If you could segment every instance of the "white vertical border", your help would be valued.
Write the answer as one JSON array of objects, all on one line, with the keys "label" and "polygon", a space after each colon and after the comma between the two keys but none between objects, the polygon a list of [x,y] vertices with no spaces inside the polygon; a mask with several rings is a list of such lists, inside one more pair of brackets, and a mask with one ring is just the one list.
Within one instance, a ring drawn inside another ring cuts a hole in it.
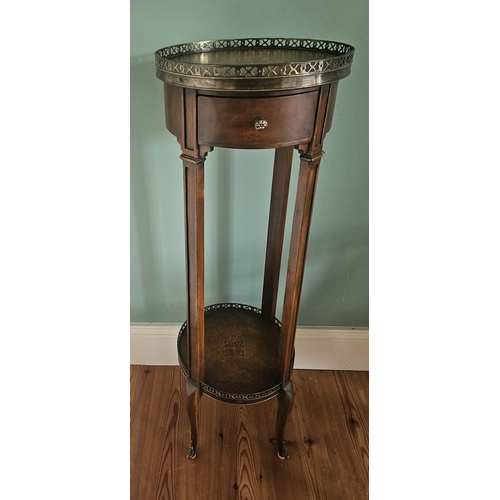
[{"label": "white vertical border", "polygon": [[498,175],[500,164],[499,132],[500,100],[498,69],[498,8],[495,2],[481,0],[461,4],[445,0],[413,2],[386,1],[370,3],[370,328],[374,341],[370,346],[370,499],[377,500],[436,498],[492,498],[499,493],[496,478],[500,439],[498,394],[498,327],[500,259]]},{"label": "white vertical border", "polygon": [[55,0],[28,2],[4,2],[0,10],[0,48],[2,65],[0,175],[0,223],[2,238],[0,249],[0,290],[2,298],[2,359],[0,374],[4,382],[2,394],[6,409],[3,413],[0,457],[3,465],[0,498],[49,496],[53,498],[127,498],[129,494],[129,376],[127,330],[130,321],[129,280],[129,84],[130,9],[127,1],[71,3]]}]

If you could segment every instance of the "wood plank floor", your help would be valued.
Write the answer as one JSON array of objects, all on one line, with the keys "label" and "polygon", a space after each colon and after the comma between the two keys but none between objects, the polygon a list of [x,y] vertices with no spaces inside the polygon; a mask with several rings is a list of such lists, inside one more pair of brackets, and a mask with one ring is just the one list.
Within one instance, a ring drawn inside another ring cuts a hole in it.
[{"label": "wood plank floor", "polygon": [[366,500],[368,496],[368,372],[295,370],[292,379],[295,392],[294,406],[285,429],[285,438],[290,456],[289,460],[279,460],[274,439],[277,399],[254,405],[236,405],[215,401],[204,395],[201,400],[199,437],[197,455],[193,461],[187,459],[190,436],[186,407],[185,380],[178,367],[161,367],[131,366],[131,500],[324,500]]}]

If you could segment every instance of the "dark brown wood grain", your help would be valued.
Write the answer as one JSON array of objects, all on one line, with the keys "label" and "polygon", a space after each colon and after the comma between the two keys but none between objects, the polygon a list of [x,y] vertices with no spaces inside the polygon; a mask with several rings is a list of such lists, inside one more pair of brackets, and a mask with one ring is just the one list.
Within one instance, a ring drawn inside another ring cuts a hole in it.
[{"label": "dark brown wood grain", "polygon": [[272,184],[269,219],[262,300],[262,317],[270,322],[275,315],[279,282],[279,276],[281,263],[286,217],[293,153],[293,147],[276,148]]},{"label": "dark brown wood grain", "polygon": [[187,363],[188,374],[195,382],[199,382],[203,377],[204,358],[203,354],[204,344],[204,167],[203,159],[195,160],[183,155],[185,207],[186,268],[187,292],[187,325],[188,347]]},{"label": "dark brown wood grain", "polygon": [[323,137],[328,133],[331,128],[332,124],[335,105],[338,87],[338,82],[333,82],[330,87],[330,93],[328,102],[327,107],[326,118]]},{"label": "dark brown wood grain", "polygon": [[198,436],[199,410],[199,403],[201,396],[200,382],[203,378],[204,372],[204,348],[205,330],[204,307],[204,177],[204,158],[194,159],[182,154],[184,173],[186,258],[187,300],[187,337],[188,341],[187,364],[187,372],[189,379],[187,383],[187,410],[190,421],[191,431],[189,458],[195,458]]},{"label": "dark brown wood grain", "polygon": [[283,385],[290,376],[300,299],[311,219],[319,166],[322,154],[312,159],[302,154],[301,159],[291,238],[283,308],[282,327],[278,360]]},{"label": "dark brown wood grain", "polygon": [[[198,117],[199,143],[214,146],[237,148],[273,148],[296,144],[309,141],[313,132],[318,96],[318,91],[289,96],[244,98],[240,97],[215,97],[199,96],[198,101]],[[265,130],[255,130],[254,121],[258,118],[267,119],[268,125]]]},{"label": "dark brown wood grain", "polygon": [[368,372],[295,370],[292,377],[295,396],[285,433],[286,446],[290,453],[290,460],[280,460],[277,455],[275,433],[276,398],[256,405],[238,405],[222,403],[205,396],[200,401],[202,415],[196,460],[188,460],[186,454],[190,438],[189,423],[185,409],[186,401],[185,380],[178,367],[159,367],[131,366],[131,476],[130,480],[131,500],[251,500],[305,499],[310,500],[366,500],[368,496]]},{"label": "dark brown wood grain", "polygon": [[[182,121],[183,109],[183,91],[182,87],[178,87],[164,83],[164,92],[165,114],[166,126],[170,133],[172,133],[178,140],[183,141],[183,131],[182,129],[183,125]],[[184,145],[181,143],[181,147]]]}]

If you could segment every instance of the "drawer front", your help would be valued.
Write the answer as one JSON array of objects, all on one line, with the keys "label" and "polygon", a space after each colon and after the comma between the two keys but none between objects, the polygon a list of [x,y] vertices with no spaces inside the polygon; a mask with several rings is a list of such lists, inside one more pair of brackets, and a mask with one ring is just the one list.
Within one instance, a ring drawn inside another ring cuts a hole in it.
[{"label": "drawer front", "polygon": [[213,146],[236,148],[273,148],[309,142],[312,139],[319,91],[287,96],[271,97],[220,97],[198,96],[198,143]]}]

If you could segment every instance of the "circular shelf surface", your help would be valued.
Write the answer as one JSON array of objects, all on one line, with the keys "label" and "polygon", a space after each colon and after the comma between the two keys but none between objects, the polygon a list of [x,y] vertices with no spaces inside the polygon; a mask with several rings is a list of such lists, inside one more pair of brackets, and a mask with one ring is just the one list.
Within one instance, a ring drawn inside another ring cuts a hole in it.
[{"label": "circular shelf surface", "polygon": [[[281,387],[278,369],[278,352],[281,325],[275,317],[270,323],[262,318],[260,309],[240,304],[227,303],[211,305],[205,308],[205,367],[204,378],[201,382],[202,391],[215,399],[236,403],[255,403],[269,399],[278,393]],[[180,366],[185,375],[188,376],[187,326],[185,322],[180,331],[178,341],[178,349]]]}]

